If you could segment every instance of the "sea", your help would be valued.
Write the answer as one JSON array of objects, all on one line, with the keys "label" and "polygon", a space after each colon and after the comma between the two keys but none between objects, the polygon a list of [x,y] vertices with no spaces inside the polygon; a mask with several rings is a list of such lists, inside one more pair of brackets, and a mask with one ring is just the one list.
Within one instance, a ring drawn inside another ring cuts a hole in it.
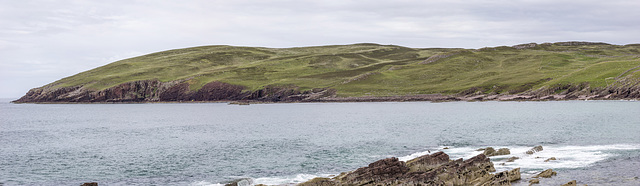
[{"label": "sea", "polygon": [[[250,184],[291,185],[309,180],[315,177],[328,177],[359,168],[381,159],[395,156],[404,161],[426,154],[443,151],[453,159],[462,158],[466,159],[482,153],[479,148],[509,148],[512,154],[490,157],[498,171],[520,168],[523,179],[514,185],[528,185],[527,179],[546,169],[552,169],[559,174],[550,178],[540,178],[541,185],[559,185],[576,179],[578,184],[599,185],[640,185],[640,101],[468,102],[295,103],[236,105],[224,103],[156,103],[134,104],[14,104],[3,98],[0,102],[0,185],[79,185],[86,182],[96,182],[100,185],[223,185],[238,179]],[[538,145],[543,145],[543,151],[530,155],[524,152]],[[506,158],[515,156],[521,158],[513,162],[506,162]],[[544,162],[553,156],[557,160]]]}]

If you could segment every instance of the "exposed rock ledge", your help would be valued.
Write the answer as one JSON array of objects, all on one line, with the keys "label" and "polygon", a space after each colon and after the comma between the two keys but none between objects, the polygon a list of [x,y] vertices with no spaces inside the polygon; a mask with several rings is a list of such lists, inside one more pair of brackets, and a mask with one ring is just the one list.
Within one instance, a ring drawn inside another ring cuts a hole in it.
[{"label": "exposed rock ledge", "polygon": [[242,86],[215,81],[207,84],[197,91],[190,90],[188,82],[180,81],[163,82],[156,80],[142,80],[125,83],[109,88],[97,91],[85,89],[83,86],[56,88],[51,85],[32,89],[24,96],[13,102],[20,103],[72,102],[172,102],[195,101],[249,101],[272,102],[290,102],[311,101],[322,97],[335,96],[335,90],[319,88],[307,91],[300,91],[298,87],[294,86],[268,86],[262,89],[254,91],[248,91]]},{"label": "exposed rock ledge", "polygon": [[389,158],[381,160],[375,162],[351,172],[343,173],[333,178],[316,178],[304,183],[298,185],[303,186],[349,185],[511,185],[511,182],[519,180],[521,176],[519,168],[493,174],[489,172],[495,172],[494,164],[484,154],[480,154],[472,158],[465,160],[461,159],[455,160],[450,160],[448,155],[443,152],[437,152],[432,154],[422,156],[406,162],[400,161],[396,158]]},{"label": "exposed rock ledge", "polygon": [[85,103],[94,102],[173,102],[196,101],[235,101],[258,102],[373,102],[396,101],[488,101],[495,100],[499,101],[546,100],[574,100],[597,99],[640,99],[640,80],[634,79],[620,79],[605,87],[592,88],[586,83],[575,85],[558,85],[532,90],[528,90],[517,93],[513,92],[507,93],[489,93],[481,88],[472,88],[454,95],[429,94],[402,96],[374,97],[336,97],[336,89],[324,88],[316,88],[311,90],[301,91],[296,85],[280,86],[267,86],[258,90],[251,91],[242,86],[215,81],[207,84],[197,91],[190,90],[189,85],[185,80],[166,82],[155,80],[143,80],[124,83],[104,90],[89,90],[82,86],[66,87],[58,88],[52,85],[31,89],[25,96],[13,102],[20,103],[73,102]]}]

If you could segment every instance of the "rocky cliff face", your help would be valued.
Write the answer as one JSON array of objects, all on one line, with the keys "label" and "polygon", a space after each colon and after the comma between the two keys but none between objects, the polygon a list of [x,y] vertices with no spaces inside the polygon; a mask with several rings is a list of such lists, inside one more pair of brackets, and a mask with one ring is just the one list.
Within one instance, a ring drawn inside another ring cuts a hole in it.
[{"label": "rocky cliff face", "polygon": [[596,99],[640,99],[640,79],[619,78],[605,87],[598,87],[592,88],[588,83],[576,84],[561,84],[535,89],[525,89],[521,91],[498,94],[494,93],[485,94],[483,88],[472,88],[454,95],[442,95],[438,94],[382,97],[336,97],[336,89],[320,88],[304,91],[299,90],[299,87],[293,85],[283,86],[267,86],[259,90],[251,91],[242,86],[215,81],[207,84],[197,91],[190,90],[189,85],[185,80],[166,82],[155,80],[143,80],[124,83],[113,87],[98,91],[86,89],[82,86],[56,88],[52,85],[31,89],[25,96],[13,102],[20,103],[66,102],[166,102],[201,101],[247,101],[270,102],[338,102],[401,101],[456,101],[499,100],[503,101],[512,100],[573,100]]},{"label": "rocky cliff face", "polygon": [[144,80],[125,83],[103,90],[96,91],[86,89],[82,86],[56,88],[50,85],[43,87],[31,89],[27,94],[14,102],[19,103],[66,102],[140,102],[187,101],[259,101],[276,102],[281,101],[290,102],[316,99],[335,95],[335,91],[328,89],[319,88],[308,91],[300,91],[298,87],[294,86],[268,86],[262,89],[254,91],[248,91],[242,86],[215,81],[207,84],[197,91],[190,90],[189,85],[186,81],[179,81],[163,82],[156,80]]}]

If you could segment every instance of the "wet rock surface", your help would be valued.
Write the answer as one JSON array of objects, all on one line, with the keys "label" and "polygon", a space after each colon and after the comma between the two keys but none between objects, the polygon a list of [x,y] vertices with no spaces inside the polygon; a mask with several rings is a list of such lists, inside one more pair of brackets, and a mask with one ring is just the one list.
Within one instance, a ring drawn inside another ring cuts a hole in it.
[{"label": "wet rock surface", "polygon": [[448,155],[443,152],[437,152],[432,154],[426,155],[410,160],[406,162],[400,161],[396,158],[389,158],[377,161],[354,171],[343,173],[333,178],[319,178],[300,184],[306,186],[329,185],[510,185],[511,182],[521,179],[519,168],[507,171],[491,174],[496,171],[492,162],[483,153],[466,160],[460,159],[454,160],[450,160]]},{"label": "wet rock surface", "polygon": [[537,146],[536,146],[531,149],[527,151],[526,150],[526,154],[533,154],[535,153],[543,150],[543,147],[539,145]]},{"label": "wet rock surface", "polygon": [[507,148],[501,148],[496,151],[495,149],[491,147],[487,147],[486,149],[485,147],[483,154],[487,156],[491,156],[506,155],[510,154],[510,150]]}]

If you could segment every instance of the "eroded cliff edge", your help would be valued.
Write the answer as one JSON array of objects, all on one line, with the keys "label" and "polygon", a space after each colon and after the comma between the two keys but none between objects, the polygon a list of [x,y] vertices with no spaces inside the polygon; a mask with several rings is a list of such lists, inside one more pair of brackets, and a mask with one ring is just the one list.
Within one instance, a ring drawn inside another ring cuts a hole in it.
[{"label": "eroded cliff edge", "polygon": [[501,93],[484,90],[480,88],[472,88],[453,95],[433,94],[377,97],[372,96],[360,97],[337,97],[335,89],[327,88],[317,88],[303,91],[295,85],[281,86],[267,86],[261,89],[252,91],[242,86],[216,81],[208,83],[198,90],[191,90],[188,83],[184,81],[163,82],[156,80],[144,80],[125,83],[106,89],[97,91],[86,89],[82,86],[56,88],[49,86],[31,89],[27,94],[14,102],[19,103],[79,103],[102,102],[177,102],[200,101],[234,101],[257,102],[366,102],[399,101],[486,101],[497,100],[501,101],[546,100],[618,100],[622,99],[631,100],[640,100],[640,80],[624,78],[616,81],[605,87],[590,87],[588,83],[576,84],[561,84],[516,92]]},{"label": "eroded cliff edge", "polygon": [[180,81],[163,82],[156,80],[144,80],[125,83],[109,88],[97,91],[86,89],[82,86],[56,88],[49,86],[31,89],[27,94],[19,99],[14,101],[16,103],[47,103],[60,102],[77,103],[100,102],[174,102],[197,101],[246,101],[269,102],[286,102],[315,101],[322,98],[335,96],[335,90],[322,88],[314,89],[300,92],[299,87],[293,86],[268,86],[258,90],[252,91],[246,90],[246,87],[216,81],[208,83],[198,90],[190,90],[188,82]]}]

